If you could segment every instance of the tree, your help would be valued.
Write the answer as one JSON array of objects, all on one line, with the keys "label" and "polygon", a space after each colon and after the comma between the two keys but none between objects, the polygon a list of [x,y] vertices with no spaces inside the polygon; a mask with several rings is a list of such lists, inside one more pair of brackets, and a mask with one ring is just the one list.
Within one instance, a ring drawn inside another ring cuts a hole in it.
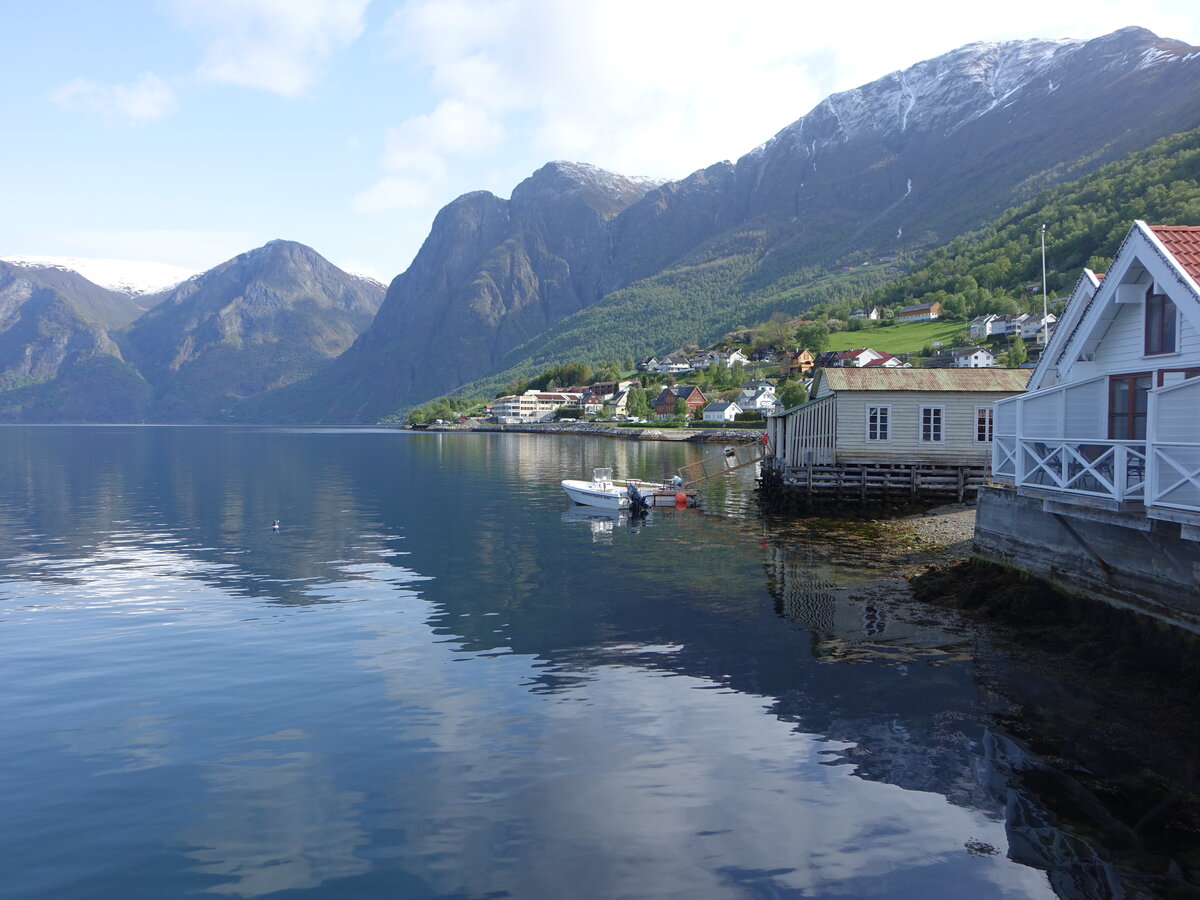
[{"label": "tree", "polygon": [[1026,361],[1028,356],[1024,341],[1017,336],[1013,345],[1005,357],[1005,363],[1008,368],[1017,368]]},{"label": "tree", "polygon": [[806,402],[807,397],[807,393],[803,383],[798,381],[789,381],[784,384],[780,390],[778,397],[785,409],[790,409]]},{"label": "tree", "polygon": [[784,312],[775,312],[762,327],[761,332],[766,341],[781,349],[785,349],[792,341],[795,334],[795,329],[789,317]]},{"label": "tree", "polygon": [[673,408],[673,415],[678,416],[687,417],[689,413],[689,406],[686,400],[682,397],[677,396]]},{"label": "tree", "polygon": [[637,418],[645,418],[649,416],[650,410],[649,402],[645,390],[639,387],[634,387],[629,390],[626,408],[628,415]]},{"label": "tree", "polygon": [[829,329],[825,324],[815,322],[803,324],[796,329],[796,340],[800,347],[807,349],[814,354],[822,352],[828,347]]}]

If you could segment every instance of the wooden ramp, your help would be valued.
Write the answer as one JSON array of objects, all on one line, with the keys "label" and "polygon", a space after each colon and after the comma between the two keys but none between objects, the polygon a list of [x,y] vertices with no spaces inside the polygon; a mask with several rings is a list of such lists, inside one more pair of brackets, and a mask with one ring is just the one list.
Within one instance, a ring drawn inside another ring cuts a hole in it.
[{"label": "wooden ramp", "polygon": [[715,477],[758,463],[770,455],[769,447],[764,442],[741,443],[725,447],[722,452],[682,467],[677,470],[686,487],[691,487]]}]

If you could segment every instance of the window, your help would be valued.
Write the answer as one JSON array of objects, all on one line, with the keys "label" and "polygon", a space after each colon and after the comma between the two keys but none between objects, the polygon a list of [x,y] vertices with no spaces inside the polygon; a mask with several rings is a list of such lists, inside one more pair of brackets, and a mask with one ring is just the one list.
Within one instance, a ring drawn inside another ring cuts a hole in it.
[{"label": "window", "polygon": [[1196,377],[1200,377],[1200,368],[1180,368],[1178,369],[1160,369],[1157,373],[1157,386],[1171,385],[1180,381]]},{"label": "window", "polygon": [[977,443],[990,443],[993,439],[993,410],[991,406],[976,407],[975,432],[975,439]]},{"label": "window", "polygon": [[922,442],[940,442],[944,441],[943,424],[944,409],[940,407],[921,407],[920,429]]},{"label": "window", "polygon": [[867,441],[890,441],[890,406],[867,406]]},{"label": "window", "polygon": [[1131,374],[1109,376],[1109,440],[1144,440],[1146,436],[1146,419],[1148,408],[1148,393],[1151,388],[1152,377],[1151,373],[1135,373]]},{"label": "window", "polygon": [[1145,356],[1177,352],[1177,315],[1176,306],[1166,294],[1155,294],[1152,287],[1147,293],[1145,305],[1144,340]]}]

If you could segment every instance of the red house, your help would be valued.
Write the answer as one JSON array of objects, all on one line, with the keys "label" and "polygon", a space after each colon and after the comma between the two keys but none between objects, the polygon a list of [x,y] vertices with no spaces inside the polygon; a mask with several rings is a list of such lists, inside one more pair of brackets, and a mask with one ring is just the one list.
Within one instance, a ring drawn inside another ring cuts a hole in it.
[{"label": "red house", "polygon": [[698,387],[691,385],[677,385],[670,387],[665,387],[652,403],[652,409],[657,419],[662,420],[670,419],[675,413],[675,405],[677,400],[682,398],[688,404],[689,416],[693,415],[695,411],[707,405],[708,401]]}]

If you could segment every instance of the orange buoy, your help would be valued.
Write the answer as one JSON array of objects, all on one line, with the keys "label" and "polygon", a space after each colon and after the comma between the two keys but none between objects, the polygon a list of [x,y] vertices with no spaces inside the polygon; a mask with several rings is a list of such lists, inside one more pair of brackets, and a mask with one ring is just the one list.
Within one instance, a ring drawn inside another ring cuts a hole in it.
[{"label": "orange buoy", "polygon": [[679,492],[675,494],[676,508],[686,508],[688,500],[687,494],[683,492]]}]

